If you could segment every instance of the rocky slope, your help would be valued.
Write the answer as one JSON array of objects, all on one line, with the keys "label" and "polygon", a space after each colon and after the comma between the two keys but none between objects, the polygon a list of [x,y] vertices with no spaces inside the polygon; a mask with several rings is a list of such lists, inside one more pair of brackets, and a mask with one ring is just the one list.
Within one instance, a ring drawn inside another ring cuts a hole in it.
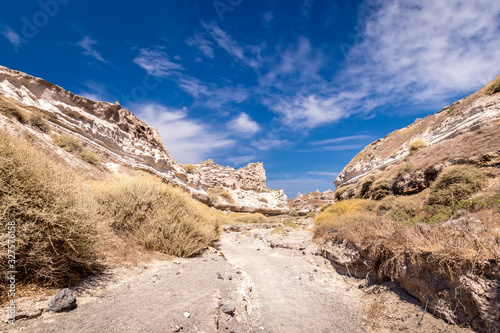
[{"label": "rocky slope", "polygon": [[[28,114],[37,113],[47,120],[53,132],[73,134],[90,149],[98,154],[109,170],[118,170],[122,166],[127,168],[142,169],[155,174],[174,184],[187,190],[200,201],[233,210],[249,212],[282,213],[287,211],[285,194],[281,190],[273,191],[266,187],[265,171],[261,163],[251,164],[237,171],[230,167],[223,168],[212,162],[200,164],[195,175],[189,174],[166,150],[156,129],[147,125],[121,106],[118,102],[114,104],[95,101],[76,95],[58,86],[27,74],[0,66],[0,96],[2,103],[14,108],[20,108]],[[227,204],[206,192],[221,187],[232,193],[232,202]],[[41,140],[52,141],[49,135],[38,135]],[[13,127],[27,126],[21,122],[15,124],[11,122],[9,126]],[[0,115],[2,123],[6,122],[7,118]]]},{"label": "rocky slope", "polygon": [[[338,189],[352,184],[356,185],[366,176],[375,172],[386,172],[399,166],[403,172],[397,172],[405,175],[407,179],[401,179],[398,186],[403,195],[421,191],[427,186],[428,180],[438,173],[443,166],[452,163],[459,162],[487,160],[493,160],[497,161],[499,153],[497,128],[500,121],[500,94],[488,95],[484,93],[486,87],[468,97],[458,101],[436,113],[423,119],[418,119],[412,124],[407,127],[393,132],[383,138],[373,142],[354,157],[351,161],[340,173],[334,183]],[[411,147],[418,140],[424,143],[417,159]]]},{"label": "rocky slope", "polygon": [[333,191],[329,190],[322,192],[316,189],[316,191],[305,194],[300,195],[293,199],[288,199],[288,207],[296,211],[300,215],[305,215],[310,212],[314,212],[318,210],[322,207],[327,204],[333,203],[335,199]]}]

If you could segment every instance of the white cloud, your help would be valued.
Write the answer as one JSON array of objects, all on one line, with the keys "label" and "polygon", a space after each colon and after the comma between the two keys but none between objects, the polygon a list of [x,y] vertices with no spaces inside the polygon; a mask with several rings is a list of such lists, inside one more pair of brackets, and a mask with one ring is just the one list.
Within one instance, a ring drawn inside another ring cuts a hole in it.
[{"label": "white cloud", "polygon": [[232,55],[235,59],[240,61],[248,66],[256,69],[260,67],[262,63],[261,55],[260,55],[265,45],[250,45],[242,46],[232,37],[228,33],[224,31],[215,23],[208,24],[202,21],[202,25],[210,35],[217,44],[220,47],[225,50],[228,54]]},{"label": "white cloud", "polygon": [[146,71],[148,74],[160,77],[165,77],[170,75],[174,72],[176,72],[184,69],[182,65],[172,62],[169,58],[167,53],[160,48],[154,49],[140,49],[140,54],[134,59],[134,63],[135,63]]},{"label": "white cloud", "polygon": [[181,163],[197,163],[212,157],[218,152],[234,145],[235,141],[217,133],[208,126],[189,117],[186,109],[178,110],[171,110],[162,105],[151,103],[135,106],[136,116],[151,126],[156,127],[161,136],[166,149],[173,157]]},{"label": "white cloud", "polygon": [[204,38],[204,34],[198,33],[200,34],[195,34],[194,36],[189,38],[186,40],[186,44],[190,46],[194,46],[198,48],[206,57],[213,58],[214,56],[214,51],[212,47],[213,43],[209,41]]},{"label": "white cloud", "polygon": [[257,133],[260,129],[259,124],[253,120],[245,113],[241,113],[238,117],[229,122],[227,126],[229,130],[233,132],[236,135],[245,138],[251,137]]},{"label": "white cloud", "polygon": [[365,135],[353,135],[355,136],[350,136],[335,138],[312,142],[313,145],[324,145],[329,144],[342,142],[349,141],[366,140],[370,138],[369,136]]},{"label": "white cloud", "polygon": [[86,36],[78,42],[77,45],[84,49],[84,54],[92,57],[101,62],[105,63],[109,62],[107,60],[103,58],[101,54],[96,50],[94,49],[94,45],[97,45],[98,43],[97,41],[88,36]]},{"label": "white cloud", "polygon": [[9,42],[14,45],[18,47],[21,43],[21,38],[14,30],[9,27],[6,27],[2,32],[3,36],[8,39]]},{"label": "white cloud", "polygon": [[[500,2],[486,2],[479,0],[452,0],[444,2],[432,0],[394,1],[371,0],[366,3],[362,12],[363,21],[360,42],[354,45],[347,54],[347,68],[344,74],[352,84],[356,84],[363,92],[380,100],[379,104],[407,99],[417,103],[437,102],[454,95],[477,89],[493,78],[500,70]],[[379,8],[375,12],[368,9]]]},{"label": "white cloud", "polygon": [[307,174],[323,176],[333,177],[336,178],[339,174],[339,172],[335,172],[319,171],[308,171]]}]

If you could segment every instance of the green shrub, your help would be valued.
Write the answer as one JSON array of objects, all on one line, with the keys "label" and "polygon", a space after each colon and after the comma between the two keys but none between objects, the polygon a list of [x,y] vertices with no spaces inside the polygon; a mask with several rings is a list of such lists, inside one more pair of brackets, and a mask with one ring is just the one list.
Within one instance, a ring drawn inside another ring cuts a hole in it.
[{"label": "green shrub", "polygon": [[298,212],[294,209],[291,209],[288,214],[288,215],[293,217],[297,217],[299,216]]},{"label": "green shrub", "polygon": [[485,173],[476,167],[463,165],[461,166],[451,166],[442,171],[431,188],[431,192],[428,200],[428,204],[433,205],[451,205],[458,201],[466,199],[483,188],[486,184],[487,179]]},{"label": "green shrub", "polygon": [[96,184],[95,191],[97,200],[100,205],[99,212],[113,229],[119,234],[131,237],[149,249],[177,256],[189,257],[199,253],[218,238],[219,226],[224,220],[222,214],[215,211],[195,200],[183,190],[164,183],[152,176],[145,175],[140,177],[130,177],[126,176],[118,177]]},{"label": "green shrub", "polygon": [[377,181],[373,184],[372,195],[372,199],[377,200],[379,200],[389,195],[393,195],[392,189],[392,185],[390,181],[386,179],[382,179]]},{"label": "green shrub", "polygon": [[[62,287],[78,281],[80,277],[91,272],[97,268],[97,253],[96,248],[97,240],[95,202],[90,198],[86,183],[65,165],[54,161],[22,138],[14,138],[0,130],[0,221],[16,221],[17,280],[40,285]],[[7,234],[6,225],[2,223],[0,233],[0,242],[3,249],[7,249]],[[7,263],[7,251],[0,251],[0,262]]]},{"label": "green shrub", "polygon": [[196,169],[194,165],[192,164],[186,164],[182,166],[184,170],[188,173],[194,173]]},{"label": "green shrub", "polygon": [[405,165],[401,165],[398,169],[398,176],[401,176],[406,174],[410,171],[412,167],[412,163],[406,163]]},{"label": "green shrub", "polygon": [[36,113],[33,113],[30,117],[29,123],[33,126],[37,128],[44,133],[49,133],[50,131],[50,127],[47,122],[45,118],[40,115]]},{"label": "green shrub", "polygon": [[427,143],[425,140],[418,138],[411,141],[408,146],[411,154],[413,154],[426,147],[427,147]]},{"label": "green shrub", "polygon": [[375,177],[372,175],[371,175],[364,177],[360,182],[360,188],[358,196],[361,198],[369,198],[369,194],[372,188],[373,183],[375,182]]}]

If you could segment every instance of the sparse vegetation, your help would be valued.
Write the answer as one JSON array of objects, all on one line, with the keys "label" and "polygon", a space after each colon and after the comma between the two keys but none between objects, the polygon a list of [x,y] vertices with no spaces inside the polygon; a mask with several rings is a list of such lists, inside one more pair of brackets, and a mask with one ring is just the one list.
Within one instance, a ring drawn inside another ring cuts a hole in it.
[{"label": "sparse vegetation", "polygon": [[297,217],[299,216],[298,212],[294,209],[291,209],[288,214],[288,215],[293,217]]},{"label": "sparse vegetation", "polygon": [[233,213],[231,214],[230,215],[230,219],[231,217],[233,223],[252,223],[250,224],[266,223],[267,221],[266,217],[262,214],[259,213],[249,214]]},{"label": "sparse vegetation", "polygon": [[406,163],[403,165],[399,166],[398,171],[398,176],[401,176],[406,174],[409,173],[412,167],[412,163]]},{"label": "sparse vegetation", "polygon": [[482,93],[485,95],[492,95],[496,93],[500,92],[500,75],[497,75],[494,80],[489,83],[482,89]]},{"label": "sparse vegetation", "polygon": [[[16,221],[16,246],[18,278],[22,283],[30,282],[46,286],[62,286],[75,282],[83,275],[95,270],[97,266],[97,235],[95,209],[95,204],[89,196],[89,191],[83,179],[63,165],[55,161],[31,145],[21,137],[14,138],[0,130],[0,213],[2,221]],[[7,234],[6,225],[2,224],[1,238],[2,248],[7,248]],[[3,251],[0,255],[2,262],[7,262],[6,256],[7,252]]]},{"label": "sparse vegetation", "polygon": [[304,217],[309,218],[314,218],[316,216],[316,212],[310,211],[312,212],[310,212]]},{"label": "sparse vegetation", "polygon": [[334,192],[335,200],[339,201],[342,200],[342,195],[347,192],[347,191],[351,189],[352,186],[348,185],[349,186],[344,186],[336,189],[335,194]]},{"label": "sparse vegetation", "polygon": [[0,101],[0,113],[1,113],[10,118],[14,118],[18,120],[18,121],[22,123],[26,123],[30,120],[27,114],[19,108],[7,105],[2,102],[4,101]]},{"label": "sparse vegetation", "polygon": [[184,170],[188,173],[194,173],[196,169],[194,165],[192,164],[185,164],[182,166]]},{"label": "sparse vegetation", "polygon": [[132,238],[147,248],[165,253],[179,256],[188,257],[198,254],[209,244],[217,239],[219,226],[223,220],[222,216],[199,202],[191,198],[189,194],[182,190],[160,181],[149,175],[144,175],[140,177],[119,177],[99,183],[95,186],[97,200],[101,207],[99,211],[115,232]]},{"label": "sparse vegetation", "polygon": [[427,143],[425,140],[418,138],[417,139],[413,139],[408,145],[408,147],[410,151],[411,154],[414,154],[419,151],[426,147],[427,147]]},{"label": "sparse vegetation", "polygon": [[483,171],[473,166],[462,165],[460,166],[452,166],[447,168],[439,175],[434,184],[431,191],[428,202],[431,205],[451,205],[455,202],[469,198],[473,194],[477,192],[486,185],[486,176]]},{"label": "sparse vegetation", "polygon": [[221,197],[227,201],[232,202],[234,202],[232,195],[228,192],[227,191],[223,191],[218,194],[219,197]]},{"label": "sparse vegetation", "polygon": [[49,133],[50,131],[50,127],[44,117],[37,113],[32,113],[29,119],[29,123],[33,126],[37,128],[44,133]]},{"label": "sparse vegetation", "polygon": [[375,200],[379,200],[387,196],[392,194],[392,183],[390,180],[386,179],[381,179],[373,183],[372,198]]},{"label": "sparse vegetation", "polygon": [[56,145],[62,148],[68,152],[77,154],[81,158],[86,162],[93,165],[98,165],[100,161],[98,157],[93,153],[84,147],[80,140],[74,136],[69,134],[64,133],[59,135],[53,135],[52,137]]}]

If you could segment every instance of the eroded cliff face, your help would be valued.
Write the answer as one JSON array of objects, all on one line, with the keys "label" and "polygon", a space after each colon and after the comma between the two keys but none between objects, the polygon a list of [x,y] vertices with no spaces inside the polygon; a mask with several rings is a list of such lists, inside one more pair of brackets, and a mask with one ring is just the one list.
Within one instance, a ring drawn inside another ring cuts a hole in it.
[{"label": "eroded cliff face", "polygon": [[[418,119],[412,124],[407,127],[393,132],[383,138],[373,142],[356,155],[351,161],[340,173],[334,183],[340,189],[349,185],[358,186],[360,181],[375,172],[389,173],[388,177],[400,177],[399,183],[395,188],[395,194],[412,194],[420,192],[427,187],[443,167],[457,163],[496,163],[500,152],[498,148],[500,113],[500,94],[485,95],[481,90],[444,108],[440,111],[423,119]],[[425,144],[416,154],[411,148],[412,143],[419,139]],[[399,170],[390,172],[390,168]]]},{"label": "eroded cliff face", "polygon": [[[197,199],[213,206],[232,210],[250,212],[282,213],[286,208],[286,196],[281,190],[275,191],[267,189],[265,171],[262,163],[255,163],[238,170],[228,167],[222,167],[210,161],[199,164],[196,174],[189,174],[168,152],[164,147],[160,136],[156,129],[141,121],[129,111],[121,107],[118,102],[114,104],[95,101],[76,95],[58,86],[27,74],[0,66],[0,97],[24,107],[28,113],[32,111],[42,114],[56,131],[74,135],[102,157],[109,170],[119,170],[118,165],[135,169],[142,169],[155,174],[170,182],[187,190]],[[221,187],[233,192],[233,202],[226,205],[208,192]],[[40,136],[40,140],[50,140],[50,137]]]},{"label": "eroded cliff face", "polygon": [[321,191],[317,190],[316,191],[305,194],[300,195],[293,199],[288,199],[288,204],[289,208],[294,210],[300,215],[306,215],[310,212],[314,212],[319,210],[322,207],[327,204],[333,203],[335,200],[334,192],[332,190],[328,190],[324,192],[319,192]]},{"label": "eroded cliff face", "polygon": [[256,212],[268,214],[282,214],[288,212],[287,201],[287,197],[282,190],[271,190],[266,187],[266,175],[263,163],[252,163],[239,169],[235,169],[229,166],[224,167],[217,164],[211,159],[193,166],[195,167],[188,175],[188,182],[204,188],[211,196],[214,207],[220,209],[237,211],[242,212]]}]

